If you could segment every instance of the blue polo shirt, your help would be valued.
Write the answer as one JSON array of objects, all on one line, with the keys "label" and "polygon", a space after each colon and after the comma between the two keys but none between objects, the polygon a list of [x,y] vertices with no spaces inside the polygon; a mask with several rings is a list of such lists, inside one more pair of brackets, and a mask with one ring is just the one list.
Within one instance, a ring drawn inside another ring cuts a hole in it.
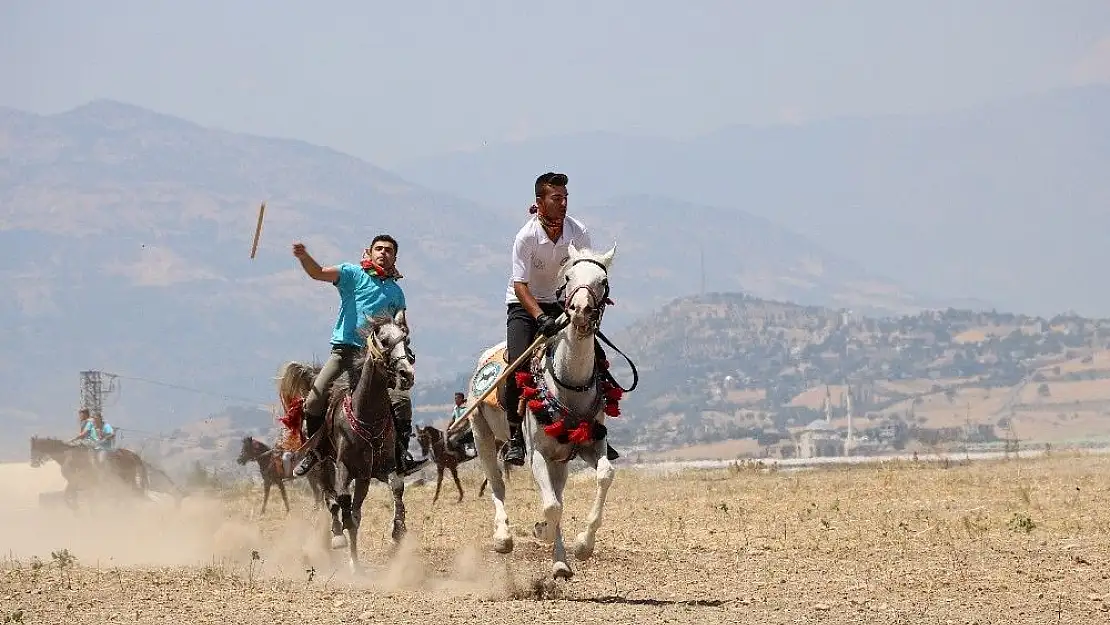
[{"label": "blue polo shirt", "polygon": [[339,276],[334,283],[340,295],[340,306],[331,340],[332,344],[340,344],[364,347],[366,342],[359,337],[358,330],[366,325],[367,317],[382,314],[395,315],[398,311],[407,309],[404,294],[396,279],[391,277],[383,278],[373,276],[357,264],[343,263],[338,266]]}]

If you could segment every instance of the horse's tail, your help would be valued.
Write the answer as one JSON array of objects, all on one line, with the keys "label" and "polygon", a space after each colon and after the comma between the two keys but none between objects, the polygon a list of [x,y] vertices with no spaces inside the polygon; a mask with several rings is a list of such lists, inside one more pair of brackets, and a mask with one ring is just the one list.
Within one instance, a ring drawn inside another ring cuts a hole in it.
[{"label": "horse's tail", "polygon": [[290,402],[295,398],[307,396],[316,374],[316,367],[308,364],[295,361],[290,361],[285,363],[279,368],[277,378],[277,388],[283,411],[288,410]]}]

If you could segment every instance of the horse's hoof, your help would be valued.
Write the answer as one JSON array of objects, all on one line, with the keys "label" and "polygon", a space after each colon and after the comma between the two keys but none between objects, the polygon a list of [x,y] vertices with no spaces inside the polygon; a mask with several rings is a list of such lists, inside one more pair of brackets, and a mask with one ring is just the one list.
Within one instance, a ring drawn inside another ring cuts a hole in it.
[{"label": "horse's hoof", "polygon": [[493,542],[493,551],[500,554],[506,554],[511,553],[514,547],[512,536],[508,536],[503,538],[495,538]]},{"label": "horse's hoof", "polygon": [[403,525],[395,525],[391,534],[392,541],[396,544],[401,542],[401,541],[407,533],[407,528]]},{"label": "horse's hoof", "polygon": [[577,538],[575,543],[572,547],[572,551],[576,559],[580,561],[584,561],[592,557],[594,550],[593,544],[588,544],[585,539],[585,536],[580,534]]},{"label": "horse's hoof", "polygon": [[565,563],[561,562],[557,562],[553,565],[552,572],[553,580],[563,580],[568,581],[572,578],[574,574],[570,567]]},{"label": "horse's hoof", "polygon": [[341,549],[347,546],[347,540],[346,535],[340,534],[338,535],[334,535],[331,537],[330,544],[332,549]]}]

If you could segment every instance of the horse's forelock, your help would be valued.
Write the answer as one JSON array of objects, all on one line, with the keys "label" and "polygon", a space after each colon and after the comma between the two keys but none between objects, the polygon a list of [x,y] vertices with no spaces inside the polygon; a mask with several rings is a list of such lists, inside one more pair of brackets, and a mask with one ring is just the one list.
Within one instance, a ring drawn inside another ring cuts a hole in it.
[{"label": "horse's forelock", "polygon": [[[599,281],[608,277],[606,266],[605,253],[597,253],[587,249],[582,251],[575,257],[570,259],[560,268],[558,280],[566,281],[568,288],[572,286],[569,279],[569,275],[572,271],[576,271],[576,276],[582,276],[584,271],[597,272],[589,274],[591,279],[575,281],[574,286]],[[577,262],[590,260],[594,262]],[[593,264],[599,262],[601,266]]]}]

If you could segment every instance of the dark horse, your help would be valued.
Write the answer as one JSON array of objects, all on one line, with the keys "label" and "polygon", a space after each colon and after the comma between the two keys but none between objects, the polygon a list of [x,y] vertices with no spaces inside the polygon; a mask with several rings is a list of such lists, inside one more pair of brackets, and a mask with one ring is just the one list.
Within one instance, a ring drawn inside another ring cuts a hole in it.
[{"label": "dark horse", "polygon": [[[393,494],[395,512],[391,536],[396,545],[405,534],[404,481],[397,471],[395,453],[395,435],[389,389],[399,384],[402,389],[411,388],[414,380],[414,357],[409,349],[406,329],[396,320],[388,316],[372,317],[361,333],[366,340],[367,348],[351,372],[359,377],[352,388],[346,376],[339,376],[329,390],[329,404],[324,425],[312,438],[319,439],[317,449],[321,453],[320,480],[325,502],[331,515],[331,547],[338,550],[346,543],[349,548],[349,562],[352,572],[359,571],[357,545],[363,505],[372,479],[388,484]],[[299,363],[287,363],[281,370],[279,387],[283,396],[296,396],[284,389],[308,389],[320,367],[309,367]],[[353,495],[349,488],[354,481]]]},{"label": "dark horse", "polygon": [[32,437],[30,464],[34,467],[40,466],[48,459],[54,460],[60,467],[67,484],[64,495],[66,503],[71,509],[75,509],[78,490],[88,490],[105,485],[110,481],[106,478],[116,478],[122,483],[130,486],[130,491],[142,496],[149,487],[149,478],[145,464],[137,454],[126,449],[118,449],[108,454],[107,467],[99,467],[94,458],[94,451],[87,446],[68,443],[59,439]]},{"label": "dark horse", "polygon": [[[272,486],[277,485],[287,514],[290,510],[284,481],[294,478],[285,470],[281,456],[282,450],[276,450],[272,449],[262,442],[249,436],[242,439],[242,445],[240,453],[236,460],[240,466],[252,461],[257,462],[263,482],[264,493],[260,515],[265,513]],[[319,482],[319,464],[310,470],[306,477],[313,493],[314,509],[318,509],[320,504],[323,500]]]},{"label": "dark horse", "polygon": [[[442,431],[433,426],[422,427],[417,426],[417,440],[425,457],[432,456],[437,468],[437,481],[435,493],[432,502],[436,502],[440,493],[445,470],[449,470],[459,493],[457,502],[461,502],[464,496],[463,490],[457,471],[458,466],[476,457],[466,455],[460,451],[447,447]],[[488,478],[483,480],[477,497],[481,498],[488,483]],[[501,470],[506,480],[508,465],[504,465]]]}]

